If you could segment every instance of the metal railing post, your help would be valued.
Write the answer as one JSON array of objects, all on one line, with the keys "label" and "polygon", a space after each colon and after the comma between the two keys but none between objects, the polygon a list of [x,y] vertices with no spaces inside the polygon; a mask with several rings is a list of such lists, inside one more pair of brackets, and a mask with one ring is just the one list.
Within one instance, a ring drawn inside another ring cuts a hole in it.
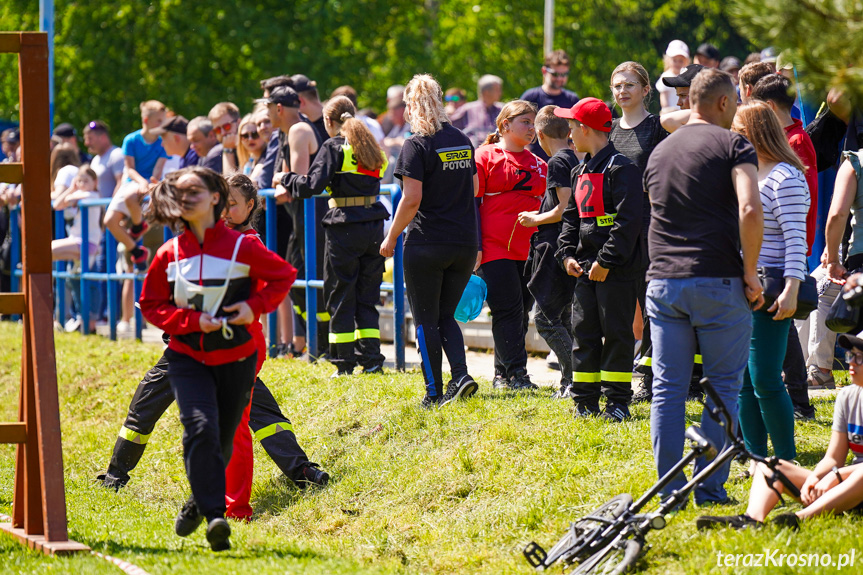
[{"label": "metal railing post", "polygon": [[[116,273],[117,248],[117,244],[116,240],[111,232],[106,229],[106,272],[107,276],[106,280],[108,304],[109,339],[117,341],[117,331],[118,301],[115,284],[111,276]],[[122,279],[120,284],[122,287]]]},{"label": "metal railing post", "polygon": [[[19,281],[17,273],[19,264],[21,263],[21,247],[20,243],[21,239],[19,222],[20,206],[15,206],[10,212],[10,222],[9,233],[12,234],[12,247],[10,259],[10,287],[12,292],[19,292]],[[21,316],[12,316],[17,319]]]},{"label": "metal railing post", "polygon": [[79,288],[80,292],[79,298],[80,312],[82,320],[81,327],[81,333],[88,336],[90,332],[90,313],[89,280],[85,277],[89,272],[89,207],[78,207],[81,217],[81,235]]},{"label": "metal railing post", "polygon": [[317,347],[317,291],[308,284],[312,281],[316,280],[317,260],[316,243],[316,221],[315,198],[303,199],[304,213],[304,240],[305,248],[304,259],[306,287],[305,291],[306,301],[306,343],[308,351],[309,362],[313,362],[319,354]]},{"label": "metal railing post", "polygon": [[[404,371],[406,366],[405,353],[406,342],[405,333],[405,303],[403,263],[403,234],[399,235],[394,251],[393,260],[393,295],[394,309],[393,313],[394,331],[395,368],[400,371]],[[391,195],[394,215],[401,199],[402,193],[401,188],[393,185],[394,189]]]},{"label": "metal railing post", "polygon": [[[276,253],[278,244],[278,235],[276,210],[279,209],[272,194],[265,195],[266,208],[265,212],[266,224],[266,247],[271,251]],[[278,346],[278,310],[268,314],[268,353],[270,357],[276,357]],[[277,254],[284,258],[286,254]]]},{"label": "metal railing post", "polygon": [[[60,324],[65,326],[66,312],[66,300],[65,279],[58,277],[55,281],[55,291],[57,315],[57,320]],[[66,237],[65,230],[65,221],[62,210],[58,211],[54,210],[55,239],[62,239]],[[63,272],[66,265],[66,261],[58,261],[54,263],[54,270],[59,273]]]}]

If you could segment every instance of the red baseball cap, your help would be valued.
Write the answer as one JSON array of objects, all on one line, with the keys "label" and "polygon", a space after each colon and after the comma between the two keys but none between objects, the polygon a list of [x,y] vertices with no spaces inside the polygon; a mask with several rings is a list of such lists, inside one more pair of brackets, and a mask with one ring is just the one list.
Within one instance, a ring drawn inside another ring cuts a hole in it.
[{"label": "red baseball cap", "polygon": [[569,119],[574,119],[583,124],[598,131],[606,132],[610,132],[612,125],[612,115],[607,105],[602,101],[596,98],[590,97],[579,100],[572,108],[565,108],[559,107],[554,110],[554,114],[559,117]]}]

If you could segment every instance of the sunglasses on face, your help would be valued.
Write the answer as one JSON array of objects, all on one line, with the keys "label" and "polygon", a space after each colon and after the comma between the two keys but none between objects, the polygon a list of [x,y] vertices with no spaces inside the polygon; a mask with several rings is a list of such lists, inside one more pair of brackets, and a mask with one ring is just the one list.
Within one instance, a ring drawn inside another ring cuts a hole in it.
[{"label": "sunglasses on face", "polygon": [[553,70],[549,68],[545,68],[545,73],[546,73],[556,78],[563,78],[568,77],[569,73],[569,71],[563,72],[556,72]]},{"label": "sunglasses on face", "polygon": [[259,134],[257,131],[249,132],[241,134],[241,138],[244,140],[255,140],[260,138]]},{"label": "sunglasses on face", "polygon": [[851,351],[846,351],[845,356],[846,362],[850,364],[852,363],[856,365],[863,365],[863,353]]},{"label": "sunglasses on face", "polygon": [[213,131],[217,136],[221,136],[223,133],[225,134],[229,133],[233,125],[233,122],[229,122],[222,125],[213,127]]}]

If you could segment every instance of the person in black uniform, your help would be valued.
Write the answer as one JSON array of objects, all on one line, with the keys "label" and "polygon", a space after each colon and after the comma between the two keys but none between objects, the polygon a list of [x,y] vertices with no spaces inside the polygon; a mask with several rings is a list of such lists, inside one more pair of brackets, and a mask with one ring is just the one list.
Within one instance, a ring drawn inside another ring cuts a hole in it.
[{"label": "person in black uniform", "polygon": [[643,271],[643,248],[641,237],[643,193],[637,167],[615,149],[608,139],[612,124],[612,115],[606,104],[595,98],[585,98],[570,109],[555,109],[556,116],[569,119],[573,140],[578,151],[588,153],[584,163],[572,171],[573,195],[564,213],[557,257],[569,275],[577,276],[573,300],[573,362],[574,372],[573,397],[576,404],[576,417],[600,415],[599,400],[603,393],[607,399],[603,418],[619,422],[629,417],[628,405],[632,395],[631,380],[634,339],[632,329],[639,279]]},{"label": "person in black uniform", "polygon": [[384,358],[380,351],[379,315],[375,306],[380,302],[380,289],[384,268],[384,259],[379,252],[383,236],[383,221],[389,217],[388,209],[376,199],[380,191],[380,180],[386,168],[386,159],[374,137],[362,121],[355,119],[356,110],[349,98],[338,96],[328,101],[323,110],[323,121],[330,138],[323,144],[306,176],[288,172],[282,179],[282,184],[294,198],[308,198],[328,190],[330,194],[329,209],[322,221],[326,234],[324,293],[330,318],[329,360],[337,366],[334,377],[351,374],[358,362],[365,373],[376,373],[382,370]]},{"label": "person in black uniform", "polygon": [[[279,155],[276,162],[278,169],[273,178],[273,184],[276,188],[275,200],[277,204],[291,203],[286,208],[291,214],[293,225],[288,243],[286,260],[298,270],[298,279],[305,279],[305,233],[304,202],[292,202],[292,197],[281,184],[283,176],[289,171],[305,176],[324,140],[308,119],[300,114],[300,97],[291,86],[279,86],[272,90],[268,98],[261,100],[267,103],[269,116],[274,127],[279,128]],[[305,346],[306,317],[305,289],[294,287],[290,292],[294,307],[294,349],[298,354]],[[326,198],[314,199],[315,206],[317,279],[322,277],[325,246],[322,219],[328,208]],[[316,317],[318,324],[318,335],[317,350],[319,354],[326,349],[329,317],[324,297],[318,297]]]},{"label": "person in black uniform", "polygon": [[[478,230],[474,197],[479,187],[473,147],[468,137],[450,124],[444,111],[442,89],[430,75],[415,75],[405,90],[406,116],[413,133],[405,142],[394,171],[403,184],[404,195],[396,211],[392,225],[380,249],[381,256],[392,257],[400,233],[408,227],[404,247],[404,269],[407,293],[416,328],[418,348],[421,356],[426,393],[421,405],[428,408],[471,396],[477,391],[478,385],[468,373],[462,333],[454,317],[454,313],[477,262]],[[446,352],[452,376],[444,395],[442,377],[442,350]]]},{"label": "person in black uniform", "polygon": [[579,160],[568,144],[569,126],[565,119],[557,117],[553,112],[558,106],[550,105],[542,108],[537,115],[535,125],[538,141],[548,158],[547,188],[539,211],[521,212],[518,222],[525,227],[538,227],[537,232],[531,236],[531,251],[528,261],[531,265],[531,276],[527,287],[536,300],[537,308],[534,319],[537,330],[558,358],[561,372],[560,390],[553,397],[562,399],[571,397],[572,375],[572,364],[571,305],[575,279],[564,272],[555,260],[562,215],[572,195],[570,176],[573,169],[579,164]]}]

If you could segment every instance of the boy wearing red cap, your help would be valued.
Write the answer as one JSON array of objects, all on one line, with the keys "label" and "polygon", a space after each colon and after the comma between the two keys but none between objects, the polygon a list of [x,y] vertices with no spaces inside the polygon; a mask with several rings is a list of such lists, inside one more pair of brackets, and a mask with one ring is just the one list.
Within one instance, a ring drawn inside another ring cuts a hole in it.
[{"label": "boy wearing red cap", "polygon": [[637,167],[607,140],[612,124],[611,112],[603,102],[595,98],[585,98],[569,109],[557,107],[554,114],[569,120],[572,138],[577,150],[588,154],[583,163],[574,169],[571,176],[573,195],[563,215],[563,227],[556,256],[568,274],[577,277],[573,300],[573,381],[572,393],[576,406],[576,417],[600,415],[599,398],[604,394],[607,401],[602,417],[618,423],[629,417],[634,336],[632,330],[639,274],[643,272],[644,247],[641,238],[643,192]]}]

